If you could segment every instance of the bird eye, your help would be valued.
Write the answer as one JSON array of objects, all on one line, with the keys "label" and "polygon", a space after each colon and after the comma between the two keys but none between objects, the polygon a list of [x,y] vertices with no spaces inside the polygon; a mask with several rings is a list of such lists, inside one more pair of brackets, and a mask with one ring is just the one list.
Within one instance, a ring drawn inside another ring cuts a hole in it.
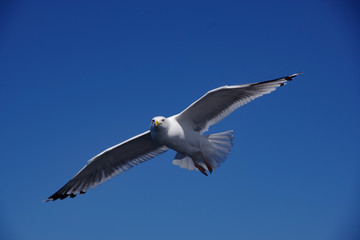
[{"label": "bird eye", "polygon": [[154,121],[156,120],[152,119],[152,123],[156,122]]},{"label": "bird eye", "polygon": [[165,119],[162,119],[162,121],[163,123]]}]

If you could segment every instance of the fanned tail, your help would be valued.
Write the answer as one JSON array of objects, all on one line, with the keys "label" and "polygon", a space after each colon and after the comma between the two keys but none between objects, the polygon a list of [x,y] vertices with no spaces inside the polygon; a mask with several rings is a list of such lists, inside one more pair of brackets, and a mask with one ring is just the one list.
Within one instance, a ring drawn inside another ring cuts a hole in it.
[{"label": "fanned tail", "polygon": [[216,168],[220,167],[220,163],[221,165],[226,159],[227,155],[229,155],[232,147],[233,145],[233,139],[234,139],[232,130],[224,132],[208,135],[208,139],[212,146],[212,148],[208,149],[205,150],[203,156],[204,154],[204,160],[206,160],[210,165],[213,169]]},{"label": "fanned tail", "polygon": [[230,152],[233,145],[233,139],[234,139],[232,130],[224,132],[205,136],[208,140],[207,144],[205,144],[201,150],[201,155],[199,158],[193,159],[189,156],[179,153],[177,153],[174,160],[173,159],[173,164],[185,169],[192,170],[197,170],[201,171],[205,175],[207,175],[206,171],[212,172],[215,168],[219,168],[221,163],[225,162],[227,156]]}]

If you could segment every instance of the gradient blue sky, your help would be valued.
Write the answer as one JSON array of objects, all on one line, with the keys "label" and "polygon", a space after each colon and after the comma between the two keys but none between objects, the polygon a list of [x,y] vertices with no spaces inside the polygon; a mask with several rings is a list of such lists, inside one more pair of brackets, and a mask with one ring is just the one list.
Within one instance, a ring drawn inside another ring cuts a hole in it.
[{"label": "gradient blue sky", "polygon": [[[303,1],[109,1],[105,3],[90,1],[2,1],[0,13],[0,157],[1,161],[0,238],[5,240],[36,239],[192,239],[303,240],[355,239],[359,237],[360,207],[360,94],[359,71],[360,61],[359,6],[353,1]],[[303,75],[273,93],[249,103],[209,130],[212,133],[233,129],[235,133],[234,147],[226,162],[209,177],[171,165],[174,155],[172,151],[134,168],[77,198],[47,203],[41,202],[68,181],[90,158],[107,148],[148,129],[152,117],[158,115],[170,116],[182,110],[209,90],[220,86],[268,80],[303,71]]]}]

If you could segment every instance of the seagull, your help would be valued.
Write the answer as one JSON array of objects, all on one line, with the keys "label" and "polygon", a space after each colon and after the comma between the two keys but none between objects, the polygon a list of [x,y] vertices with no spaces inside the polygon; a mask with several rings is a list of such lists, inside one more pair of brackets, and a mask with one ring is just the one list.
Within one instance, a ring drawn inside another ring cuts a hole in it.
[{"label": "seagull", "polygon": [[74,177],[55,193],[44,201],[54,201],[58,199],[72,198],[80,194],[86,193],[90,187],[92,188],[133,167],[165,152],[170,149],[175,150],[176,154],[172,164],[190,170],[197,170],[207,176],[222,164],[226,159],[233,145],[233,130],[207,135],[203,135],[211,125],[219,122],[238,108],[260,96],[270,93],[278,87],[282,86],[302,73],[297,73],[288,76],[272,80],[262,82],[238,85],[220,87],[208,92],[180,113],[169,117],[158,116],[153,118],[150,125],[150,130],[133,137],[102,152],[91,159]]}]

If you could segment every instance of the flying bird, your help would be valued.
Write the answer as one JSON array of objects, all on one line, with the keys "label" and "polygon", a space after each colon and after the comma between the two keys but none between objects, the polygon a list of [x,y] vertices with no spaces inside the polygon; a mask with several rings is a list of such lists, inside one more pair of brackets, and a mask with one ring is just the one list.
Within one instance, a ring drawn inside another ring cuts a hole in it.
[{"label": "flying bird", "polygon": [[72,198],[80,194],[84,194],[90,187],[92,188],[133,167],[165,152],[169,149],[173,149],[177,152],[173,161],[173,164],[189,170],[197,170],[206,176],[217,168],[224,162],[232,147],[233,143],[233,130],[207,135],[203,135],[211,125],[219,122],[238,108],[256,98],[273,91],[278,87],[282,86],[302,73],[297,73],[292,75],[264,82],[230,86],[225,86],[217,88],[208,92],[180,113],[167,118],[162,116],[154,117],[151,121],[150,130],[140,134],[125,141],[106,150],[89,160],[87,164],[67,183],[62,188],[44,201],[54,201],[58,199],[63,199],[69,196]]}]

